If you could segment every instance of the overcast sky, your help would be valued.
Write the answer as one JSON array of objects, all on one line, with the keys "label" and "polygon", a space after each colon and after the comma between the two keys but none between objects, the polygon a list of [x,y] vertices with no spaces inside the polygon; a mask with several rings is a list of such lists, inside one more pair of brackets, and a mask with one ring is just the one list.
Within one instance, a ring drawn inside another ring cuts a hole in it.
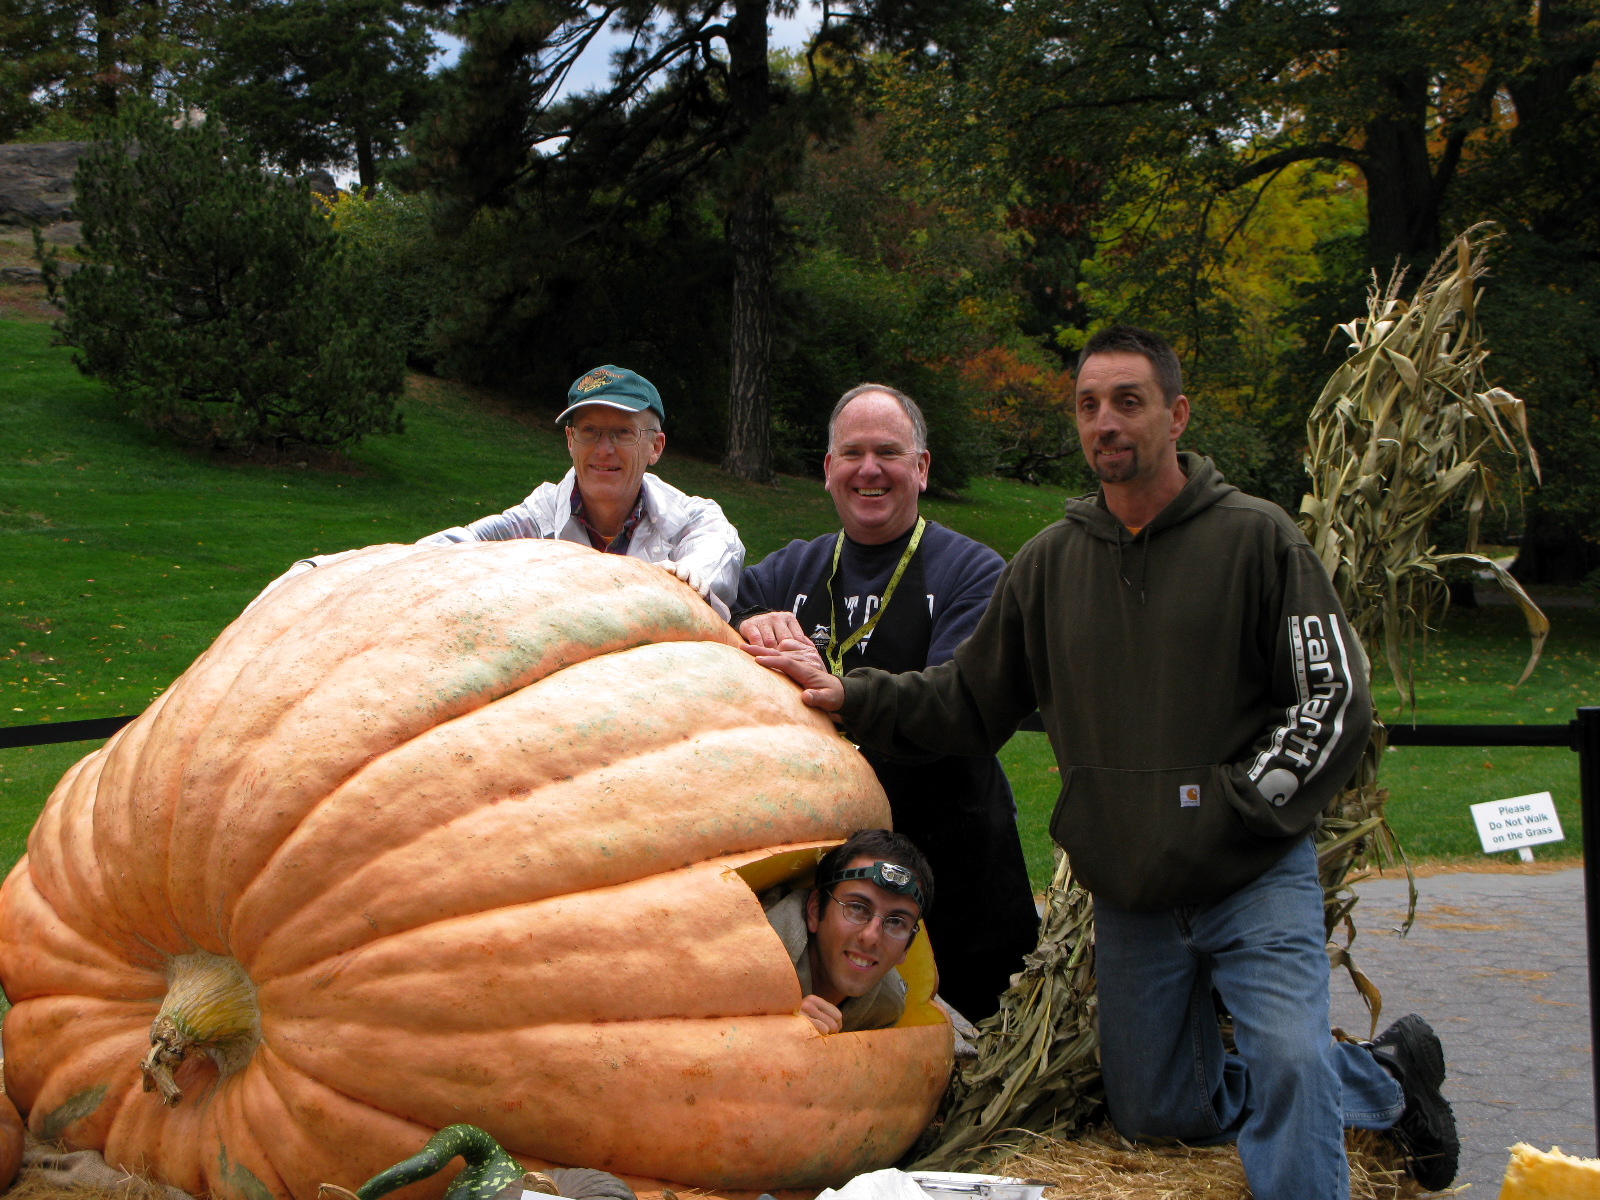
[{"label": "overcast sky", "polygon": [[[569,74],[560,95],[581,92],[604,85],[609,79],[611,52],[625,43],[626,35],[608,31],[593,42]],[[773,50],[801,48],[820,20],[820,5],[813,0],[802,0],[794,17],[772,19],[769,23],[770,46]],[[436,69],[452,64],[460,54],[463,43],[458,39],[443,33],[437,35],[441,48],[433,60]],[[333,171],[337,186],[348,189],[356,183],[357,175],[353,165]]]},{"label": "overcast sky", "polygon": [[[603,85],[609,79],[610,53],[625,43],[626,35],[608,31],[594,41],[569,75],[563,92],[580,92]],[[775,18],[769,22],[770,45],[774,49],[796,49],[802,46],[820,18],[820,6],[813,2],[799,4],[795,17]],[[454,62],[461,49],[461,41],[442,33],[439,37],[442,49],[435,59],[436,66],[444,66]]]}]

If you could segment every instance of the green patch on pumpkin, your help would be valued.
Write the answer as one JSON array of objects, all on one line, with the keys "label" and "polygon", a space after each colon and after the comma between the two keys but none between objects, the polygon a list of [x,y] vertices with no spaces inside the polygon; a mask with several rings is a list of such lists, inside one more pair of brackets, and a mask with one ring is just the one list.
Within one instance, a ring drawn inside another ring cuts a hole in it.
[{"label": "green patch on pumpkin", "polygon": [[222,1145],[219,1150],[219,1174],[224,1184],[232,1188],[246,1200],[276,1200],[271,1190],[242,1163],[230,1162],[226,1146]]},{"label": "green patch on pumpkin", "polygon": [[107,1091],[106,1084],[100,1084],[75,1093],[45,1116],[38,1131],[43,1139],[51,1141],[61,1138],[70,1125],[89,1116],[96,1111],[103,1101]]}]

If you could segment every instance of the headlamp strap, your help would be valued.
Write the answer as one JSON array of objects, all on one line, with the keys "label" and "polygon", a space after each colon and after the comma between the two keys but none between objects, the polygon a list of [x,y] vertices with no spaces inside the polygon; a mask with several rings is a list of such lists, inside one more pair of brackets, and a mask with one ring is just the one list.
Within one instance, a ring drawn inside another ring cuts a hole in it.
[{"label": "headlamp strap", "polygon": [[901,864],[879,860],[868,867],[853,868],[836,871],[818,885],[826,891],[838,883],[855,879],[869,880],[885,890],[898,894],[908,895],[922,908],[926,907],[922,891],[913,873]]}]

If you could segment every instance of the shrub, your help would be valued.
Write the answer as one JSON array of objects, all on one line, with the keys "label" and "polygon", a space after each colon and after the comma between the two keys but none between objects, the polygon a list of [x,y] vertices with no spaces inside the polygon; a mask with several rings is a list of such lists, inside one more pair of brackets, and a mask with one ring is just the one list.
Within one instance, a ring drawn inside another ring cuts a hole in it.
[{"label": "shrub", "polygon": [[454,284],[452,266],[458,247],[435,234],[428,198],[422,193],[404,193],[387,184],[363,192],[359,189],[341,195],[332,207],[334,229],[370,264],[374,286],[368,302],[382,308],[402,342],[406,359],[421,370],[434,371],[437,356],[429,333],[434,314],[446,307]]},{"label": "shrub", "polygon": [[70,275],[47,255],[46,280],[66,315],[57,325],[63,341],[78,348],[79,370],[101,379],[142,418],[194,442],[235,450],[343,447],[368,433],[399,430],[395,399],[404,383],[400,340],[383,304],[373,302],[371,257],[357,242],[339,237],[322,204],[304,184],[265,172],[253,157],[218,128],[175,120],[171,111],[146,106],[121,119],[108,139],[79,162],[75,208],[83,223],[82,268]]},{"label": "shrub", "polygon": [[1075,375],[1051,361],[1051,356],[1035,345],[1018,339],[1018,345],[989,347],[970,358],[962,367],[964,378],[979,389],[982,399],[974,412],[989,452],[989,473],[1035,484],[1050,483],[1078,491],[1089,490],[1094,482],[1085,469],[1075,420]]},{"label": "shrub", "polygon": [[773,387],[777,428],[775,439],[782,469],[819,471],[826,444],[826,421],[840,393],[864,380],[889,384],[910,394],[924,411],[929,429],[930,488],[935,494],[954,495],[964,488],[972,475],[988,467],[987,431],[973,416],[983,399],[979,386],[965,377],[960,366],[967,355],[976,353],[988,331],[969,318],[968,309],[937,279],[860,260],[823,246],[797,256],[779,275],[787,311],[778,325]]}]

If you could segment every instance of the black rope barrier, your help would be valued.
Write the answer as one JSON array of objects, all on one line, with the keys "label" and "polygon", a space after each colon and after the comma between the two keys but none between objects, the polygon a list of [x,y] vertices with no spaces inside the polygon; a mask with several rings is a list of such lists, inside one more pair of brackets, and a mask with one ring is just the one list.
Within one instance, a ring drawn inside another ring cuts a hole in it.
[{"label": "black rope barrier", "polygon": [[23,726],[0,727],[0,750],[108,738],[134,719],[132,715],[38,724]]}]

